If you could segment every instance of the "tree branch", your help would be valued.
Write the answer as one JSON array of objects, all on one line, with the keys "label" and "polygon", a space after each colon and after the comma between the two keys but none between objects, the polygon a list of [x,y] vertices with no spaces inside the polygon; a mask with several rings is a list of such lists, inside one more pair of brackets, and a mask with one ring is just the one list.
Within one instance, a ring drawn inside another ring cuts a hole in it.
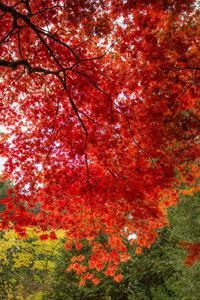
[{"label": "tree branch", "polygon": [[6,67],[10,68],[14,70],[18,68],[18,67],[22,65],[23,66],[27,68],[30,73],[34,73],[32,72],[39,73],[44,73],[45,75],[50,74],[58,75],[60,71],[54,71],[47,69],[39,67],[32,67],[30,63],[26,60],[25,59],[13,61],[9,61],[1,59],[0,60],[0,66]]}]

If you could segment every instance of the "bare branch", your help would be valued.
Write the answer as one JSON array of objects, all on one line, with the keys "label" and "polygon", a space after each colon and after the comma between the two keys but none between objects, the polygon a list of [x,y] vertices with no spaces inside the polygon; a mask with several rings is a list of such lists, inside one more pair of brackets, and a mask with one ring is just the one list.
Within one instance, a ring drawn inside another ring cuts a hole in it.
[{"label": "bare branch", "polygon": [[59,71],[54,71],[46,69],[39,67],[32,67],[30,63],[26,60],[25,59],[13,61],[9,61],[1,59],[0,60],[0,66],[6,67],[10,68],[14,70],[18,68],[18,67],[22,65],[27,68],[30,73],[34,73],[32,72],[39,73],[44,73],[45,75],[50,74],[58,75]]},{"label": "bare branch", "polygon": [[88,133],[87,129],[81,117],[80,116],[79,111],[74,102],[68,89],[66,88],[68,87],[65,88],[68,94],[69,100],[73,110],[74,110],[75,113],[77,117],[85,132],[86,136],[86,142],[87,144]]},{"label": "bare branch", "polygon": [[11,36],[15,29],[16,28],[12,28],[7,34],[0,42],[0,45],[4,43],[8,37],[9,38]]}]

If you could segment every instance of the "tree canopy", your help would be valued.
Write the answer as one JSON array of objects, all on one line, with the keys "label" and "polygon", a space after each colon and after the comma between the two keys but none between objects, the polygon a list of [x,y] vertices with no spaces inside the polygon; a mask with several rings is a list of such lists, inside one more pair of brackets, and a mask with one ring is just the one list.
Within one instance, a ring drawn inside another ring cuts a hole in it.
[{"label": "tree canopy", "polygon": [[[28,1],[2,0],[0,4],[0,68],[1,72],[0,89],[2,93],[0,123],[7,128],[7,133],[1,136],[1,155],[7,157],[3,180],[10,179],[14,186],[3,201],[6,208],[1,217],[1,228],[5,229],[11,226],[21,235],[25,235],[25,227],[37,226],[43,230],[52,230],[50,237],[54,237],[54,230],[64,229],[68,237],[68,248],[71,248],[70,240],[76,243],[77,249],[82,247],[80,240],[85,237],[92,245],[93,253],[90,258],[89,268],[104,271],[114,276],[116,268],[120,261],[128,259],[125,242],[131,233],[136,233],[137,253],[144,247],[149,247],[157,236],[156,229],[161,228],[167,223],[165,208],[176,203],[179,183],[184,181],[196,190],[197,164],[199,157],[199,72],[200,68],[199,55],[199,8],[195,1],[151,0],[140,1],[98,0],[73,1],[69,0],[34,0]],[[97,238],[103,234],[108,235],[108,240],[102,247]]]}]

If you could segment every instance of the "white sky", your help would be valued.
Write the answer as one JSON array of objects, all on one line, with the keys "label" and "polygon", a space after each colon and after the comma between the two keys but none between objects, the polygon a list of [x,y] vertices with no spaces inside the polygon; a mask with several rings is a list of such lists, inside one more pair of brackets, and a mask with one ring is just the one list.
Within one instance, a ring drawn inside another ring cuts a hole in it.
[{"label": "white sky", "polygon": [[6,160],[5,158],[1,157],[0,158],[0,174],[2,172],[4,164]]}]

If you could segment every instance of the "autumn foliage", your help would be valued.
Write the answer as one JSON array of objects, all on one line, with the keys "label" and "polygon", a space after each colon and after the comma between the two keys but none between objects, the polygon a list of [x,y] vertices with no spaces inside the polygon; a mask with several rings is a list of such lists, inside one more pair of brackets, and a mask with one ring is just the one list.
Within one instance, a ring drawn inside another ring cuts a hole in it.
[{"label": "autumn foliage", "polygon": [[[176,187],[183,180],[195,189],[197,173],[189,171],[194,169],[199,158],[199,87],[200,77],[199,44],[200,28],[198,7],[193,0],[182,1],[164,0],[127,1],[113,0],[62,0],[32,0],[28,1],[2,0],[0,4],[0,68],[1,72],[0,89],[2,95],[0,105],[1,110],[0,121],[8,130],[1,138],[1,155],[7,157],[3,179],[10,178],[14,184],[4,201],[6,209],[2,214],[1,228],[5,229],[11,226],[21,235],[25,235],[26,227],[36,226],[43,231],[52,230],[51,235],[44,238],[55,238],[54,230],[65,229],[68,238],[67,249],[75,243],[77,250],[82,248],[81,239],[86,239],[91,243],[93,252],[87,266],[81,266],[79,260],[73,263],[71,268],[90,277],[89,270],[94,269],[114,277],[117,282],[123,278],[116,272],[119,262],[128,259],[125,241],[133,231],[138,237],[131,241],[137,244],[137,253],[141,252],[142,247],[149,247],[157,236],[156,229],[163,227],[167,223],[165,208],[176,203],[178,194]],[[105,234],[108,236],[108,242],[102,244],[98,242],[98,237]],[[93,279],[94,283],[98,284],[98,278]]]},{"label": "autumn foliage", "polygon": [[187,249],[188,254],[185,260],[185,264],[188,265],[190,265],[194,263],[195,262],[200,260],[200,245],[199,243],[193,244],[185,242],[181,242],[180,244],[186,251]]}]

